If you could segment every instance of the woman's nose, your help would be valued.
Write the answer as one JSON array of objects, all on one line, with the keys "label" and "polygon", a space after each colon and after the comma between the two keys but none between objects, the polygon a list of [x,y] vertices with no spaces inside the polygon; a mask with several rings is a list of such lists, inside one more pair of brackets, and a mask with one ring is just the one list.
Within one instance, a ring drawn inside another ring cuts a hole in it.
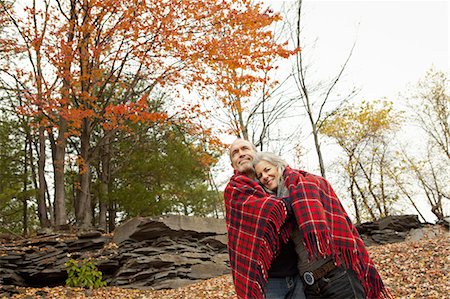
[{"label": "woman's nose", "polygon": [[267,179],[267,174],[262,174],[261,180],[265,182]]}]

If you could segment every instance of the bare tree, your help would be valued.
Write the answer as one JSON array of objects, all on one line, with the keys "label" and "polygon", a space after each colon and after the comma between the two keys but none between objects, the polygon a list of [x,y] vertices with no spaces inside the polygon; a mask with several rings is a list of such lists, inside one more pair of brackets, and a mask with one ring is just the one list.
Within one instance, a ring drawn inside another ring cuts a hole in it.
[{"label": "bare tree", "polygon": [[450,200],[450,195],[447,182],[448,182],[449,169],[441,161],[439,162],[433,157],[435,154],[431,148],[428,148],[427,159],[418,161],[407,154],[406,151],[403,152],[404,160],[409,167],[409,169],[415,177],[423,194],[431,208],[431,212],[435,215],[438,220],[443,220],[446,215],[444,213],[444,206],[443,204],[444,200]]},{"label": "bare tree", "polygon": [[425,78],[418,83],[417,90],[410,99],[410,106],[414,114],[414,118],[422,130],[427,134],[430,145],[438,147],[450,162],[450,96],[448,93],[448,80],[447,76],[444,72],[430,69],[425,76]]},{"label": "bare tree", "polygon": [[417,88],[408,99],[409,108],[413,116],[413,120],[422,130],[425,134],[426,146],[423,158],[415,158],[405,149],[403,149],[403,161],[408,169],[410,170],[418,182],[418,185],[431,207],[432,212],[440,221],[446,216],[444,212],[444,203],[450,201],[450,191],[448,181],[448,177],[450,174],[450,96],[448,93],[448,79],[446,73],[431,68],[422,80],[418,82]]},{"label": "bare tree", "polygon": [[[326,118],[334,114],[343,104],[357,93],[357,89],[350,90],[346,96],[340,98],[340,104],[331,111],[325,113],[325,106],[329,103],[333,93],[343,74],[353,53],[356,42],[356,39],[351,48],[345,61],[335,75],[329,82],[317,84],[310,82],[307,71],[307,67],[304,56],[304,51],[299,51],[296,55],[296,59],[293,71],[295,81],[298,91],[300,94],[298,98],[302,100],[303,108],[305,109],[311,128],[311,132],[313,136],[315,148],[318,158],[321,175],[325,178],[325,168],[321,148],[319,133],[321,127]],[[291,26],[292,39],[297,47],[303,48],[302,19],[302,10],[303,0],[298,0],[296,3],[295,25]]]}]

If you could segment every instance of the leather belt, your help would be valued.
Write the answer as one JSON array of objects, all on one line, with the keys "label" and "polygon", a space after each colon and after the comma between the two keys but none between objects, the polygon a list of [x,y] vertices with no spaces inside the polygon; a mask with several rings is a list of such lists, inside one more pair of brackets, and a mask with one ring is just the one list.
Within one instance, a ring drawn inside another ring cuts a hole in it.
[{"label": "leather belt", "polygon": [[336,268],[336,267],[333,260],[330,260],[330,261],[326,263],[317,269],[313,271],[308,271],[303,274],[303,279],[307,285],[312,285],[327,274],[332,270]]}]

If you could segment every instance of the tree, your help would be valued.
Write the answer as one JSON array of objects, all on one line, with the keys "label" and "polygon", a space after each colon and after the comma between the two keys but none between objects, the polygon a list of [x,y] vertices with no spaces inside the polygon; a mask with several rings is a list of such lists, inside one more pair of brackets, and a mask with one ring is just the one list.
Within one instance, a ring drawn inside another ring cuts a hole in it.
[{"label": "tree", "polygon": [[[438,221],[442,220],[446,217],[445,213],[444,204],[444,200],[450,200],[450,193],[447,182],[450,174],[450,166],[441,159],[436,159],[436,149],[428,147],[426,151],[426,158],[418,159],[413,157],[405,150],[402,151],[402,162],[405,164],[404,169],[417,181],[416,190],[419,186],[421,195],[425,197],[431,208],[431,212],[435,215]],[[409,192],[404,192],[408,197],[413,198],[414,191],[409,190]],[[413,202],[412,199],[409,201]]]},{"label": "tree", "polygon": [[418,83],[417,90],[410,99],[410,104],[411,110],[414,114],[415,121],[427,135],[430,146],[438,148],[447,158],[450,163],[450,96],[448,93],[448,79],[446,73],[436,70],[432,68],[426,73],[425,78]]},{"label": "tree", "polygon": [[[218,70],[221,75],[214,88],[204,90],[201,95],[208,100],[207,105],[214,108],[207,108],[209,112],[216,121],[223,123],[225,128],[223,132],[252,141],[259,149],[267,148],[269,139],[269,128],[273,127],[285,114],[292,103],[289,99],[280,94],[281,86],[286,82],[287,78],[280,83],[274,79],[278,66],[290,56],[296,53],[299,49],[288,50],[288,45],[286,41],[282,41],[283,37],[274,28],[281,19],[281,15],[277,13],[272,18],[263,20],[266,27],[270,26],[270,30],[261,31],[258,35],[245,31],[244,44],[252,44],[254,39],[259,39],[264,46],[260,48],[251,47],[251,56],[255,66],[249,68],[244,67],[242,58],[238,63],[237,68],[235,64],[221,64]],[[241,29],[235,28],[230,32],[231,36],[238,36],[242,34]],[[268,13],[273,14],[272,9],[266,9]],[[233,46],[242,48],[242,44]],[[253,19],[258,18],[254,14]],[[244,53],[248,50],[242,49]]]},{"label": "tree", "polygon": [[450,200],[450,190],[448,184],[448,177],[450,173],[450,99],[448,92],[448,82],[447,75],[443,72],[431,68],[426,74],[424,78],[418,82],[417,89],[408,97],[410,109],[414,123],[419,126],[425,134],[426,146],[422,155],[423,158],[416,158],[405,149],[402,152],[402,157],[405,164],[405,169],[409,169],[418,182],[422,192],[431,207],[432,213],[436,216],[438,220],[442,220],[446,216],[444,212],[444,206],[445,200]]},{"label": "tree", "polygon": [[[34,8],[25,10],[26,16],[19,18],[9,7],[3,6],[21,37],[21,45],[29,59],[30,64],[32,73],[10,71],[16,80],[22,82],[28,96],[22,112],[35,116],[35,122],[46,128],[52,144],[55,178],[63,172],[65,141],[70,141],[78,156],[79,187],[75,201],[77,224],[81,227],[89,227],[93,221],[90,187],[92,179],[92,163],[103,147],[118,131],[125,130],[132,124],[139,122],[154,123],[163,122],[170,117],[169,112],[187,115],[198,110],[193,107],[185,107],[161,113],[154,113],[148,110],[148,102],[162,89],[180,97],[179,85],[188,91],[214,86],[238,94],[242,92],[233,88],[242,84],[249,86],[262,79],[259,70],[271,56],[284,55],[284,47],[271,40],[271,33],[264,29],[279,17],[248,0],[220,1],[141,1],[121,2],[116,0],[100,1],[88,0],[54,1],[47,0],[39,7],[33,1]],[[242,74],[231,82],[225,81],[232,74]],[[205,130],[200,126],[192,126],[196,130]],[[54,209],[57,214],[65,213],[60,209]],[[61,179],[56,183],[60,188],[63,183]],[[47,65],[45,70],[37,66]]]},{"label": "tree", "polygon": [[398,199],[396,192],[389,187],[391,183],[387,174],[392,168],[392,154],[389,154],[389,146],[390,134],[396,130],[402,116],[393,110],[392,103],[379,101],[374,103],[364,102],[358,106],[346,106],[323,123],[320,133],[332,138],[344,151],[346,155],[346,161],[344,165],[349,182],[348,188],[353,204],[356,219],[359,224],[367,212],[372,220],[389,215],[392,204]]},{"label": "tree", "polygon": [[112,149],[118,152],[112,162],[112,171],[111,198],[117,202],[121,211],[125,213],[127,217],[157,215],[171,212],[189,215],[205,215],[213,212],[216,207],[216,198],[214,192],[207,189],[208,170],[216,160],[217,154],[206,152],[196,140],[196,136],[189,136],[188,128],[175,125],[170,127],[164,126],[157,126],[150,128],[141,127],[141,131],[136,130],[126,139],[114,145]]},{"label": "tree", "polygon": [[[343,104],[356,94],[356,89],[350,90],[346,96],[339,96],[340,104],[331,111],[326,114],[325,106],[328,104],[336,87],[342,76],[352,55],[355,44],[354,43],[345,61],[334,76],[327,82],[321,82],[317,84],[312,83],[307,72],[308,67],[305,63],[304,51],[299,51],[296,55],[293,70],[294,77],[297,88],[301,96],[297,97],[301,100],[311,126],[311,132],[313,136],[315,148],[318,158],[320,171],[322,176],[326,177],[325,167],[322,155],[321,145],[319,136],[322,126],[327,118],[335,114]],[[293,11],[297,12],[294,18],[296,24],[291,26],[292,39],[297,47],[304,48],[303,42],[302,25],[302,10],[303,0],[298,0]]]},{"label": "tree", "polygon": [[[30,11],[36,13],[35,17],[28,19],[29,23],[23,22],[18,18],[13,16],[12,11],[12,6],[5,2],[1,3],[2,15],[7,17],[12,30],[17,30],[16,34],[20,36],[19,43],[16,38],[14,44],[10,43],[10,35],[8,31],[1,38],[5,43],[4,51],[8,54],[2,60],[2,69],[7,78],[4,82],[8,90],[14,91],[19,100],[19,105],[23,104],[22,98],[30,100],[33,102],[40,103],[37,107],[38,116],[35,123],[38,131],[39,142],[38,153],[38,208],[40,221],[42,226],[46,227],[50,225],[50,221],[47,217],[46,210],[47,210],[45,201],[47,185],[45,177],[46,152],[45,139],[45,120],[43,115],[44,111],[41,106],[45,101],[46,94],[50,93],[52,88],[45,78],[46,77],[43,71],[43,56],[42,41],[46,31],[46,21],[49,17],[48,12],[49,4],[44,0],[44,10],[39,12],[34,0]],[[28,60],[30,71],[27,73],[22,70],[24,60]],[[45,21],[41,25],[38,20],[41,16]],[[55,172],[55,179],[60,178]],[[32,91],[28,90],[32,86],[34,87]],[[56,188],[58,188],[57,182],[55,182]]]},{"label": "tree", "polygon": [[28,234],[28,230],[36,226],[35,208],[32,203],[36,197],[36,190],[31,187],[31,173],[30,169],[32,166],[30,162],[29,150],[30,143],[26,135],[21,132],[23,128],[19,122],[11,120],[4,116],[4,113],[0,112],[0,213],[0,231],[16,233]]}]

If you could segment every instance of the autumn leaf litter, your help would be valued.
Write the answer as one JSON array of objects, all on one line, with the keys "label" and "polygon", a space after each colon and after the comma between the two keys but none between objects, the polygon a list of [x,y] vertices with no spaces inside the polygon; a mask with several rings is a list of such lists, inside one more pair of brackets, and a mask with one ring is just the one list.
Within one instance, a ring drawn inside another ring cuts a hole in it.
[{"label": "autumn leaf litter", "polygon": [[[394,298],[450,298],[450,234],[446,230],[435,238],[418,241],[413,241],[368,247],[369,252],[382,276],[385,283],[389,288]],[[230,274],[225,275],[180,288],[171,290],[136,290],[113,287],[107,287],[94,290],[86,290],[79,288],[58,287],[50,288],[13,288],[8,297],[4,296],[2,298],[83,298],[96,298],[113,299],[117,298],[168,299],[209,298],[213,299],[236,298]]]}]

